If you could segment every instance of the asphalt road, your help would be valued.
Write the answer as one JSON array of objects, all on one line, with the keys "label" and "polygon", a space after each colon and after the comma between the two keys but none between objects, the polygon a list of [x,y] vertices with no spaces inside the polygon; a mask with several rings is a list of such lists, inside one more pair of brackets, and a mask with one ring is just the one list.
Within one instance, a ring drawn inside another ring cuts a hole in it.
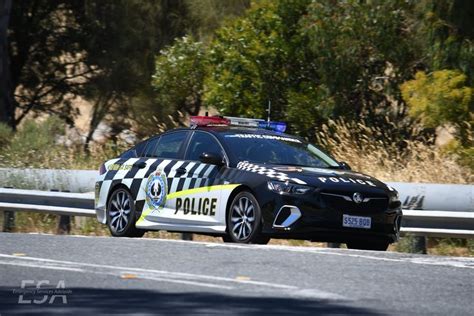
[{"label": "asphalt road", "polygon": [[218,244],[150,239],[140,239],[22,234],[4,234],[0,235],[0,315],[23,314],[134,314],[297,314],[430,315],[474,315],[474,258],[443,257],[335,249],[299,247]]}]

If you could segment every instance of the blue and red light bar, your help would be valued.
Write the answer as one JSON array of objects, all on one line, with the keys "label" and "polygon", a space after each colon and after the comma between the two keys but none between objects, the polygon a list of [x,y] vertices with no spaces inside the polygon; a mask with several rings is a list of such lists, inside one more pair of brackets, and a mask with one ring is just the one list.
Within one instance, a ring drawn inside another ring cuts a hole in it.
[{"label": "blue and red light bar", "polygon": [[215,116],[191,116],[190,119],[190,125],[193,126],[216,126],[223,125],[227,126],[231,124],[230,120],[223,117]]},{"label": "blue and red light bar", "polygon": [[268,121],[270,122],[265,121],[260,123],[259,124],[259,128],[261,128],[271,130],[282,133],[285,132],[287,125],[286,127],[286,123],[282,122],[274,121]]},{"label": "blue and red light bar", "polygon": [[238,126],[245,127],[258,128],[272,130],[278,132],[284,132],[286,129],[286,123],[282,122],[272,121],[266,121],[262,119],[256,119],[233,117],[209,116],[191,116],[190,121],[192,126]]}]

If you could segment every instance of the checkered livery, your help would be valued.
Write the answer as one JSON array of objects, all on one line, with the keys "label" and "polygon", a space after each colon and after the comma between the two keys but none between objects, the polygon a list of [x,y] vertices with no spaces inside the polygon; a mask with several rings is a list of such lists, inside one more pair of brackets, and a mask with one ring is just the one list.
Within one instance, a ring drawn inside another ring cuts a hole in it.
[{"label": "checkered livery", "polygon": [[[146,210],[146,186],[149,178],[155,171],[160,170],[166,174],[167,188],[168,194],[196,188],[215,186],[225,184],[231,184],[242,183],[243,172],[250,172],[268,177],[268,178],[284,182],[289,181],[303,185],[307,183],[297,178],[288,177],[288,174],[263,166],[246,162],[240,162],[236,168],[219,167],[214,165],[193,161],[147,158],[133,158],[127,159],[119,158],[108,161],[106,165],[107,172],[99,177],[96,186],[96,191],[100,197],[97,205],[102,211],[97,212],[99,221],[105,224],[105,209],[107,201],[107,197],[115,186],[122,184],[126,186],[130,191],[135,201],[137,211],[140,213]],[[136,165],[145,163],[145,167],[140,168]]]},{"label": "checkered livery", "polygon": [[289,181],[291,181],[295,183],[304,185],[307,183],[306,182],[297,178],[291,178],[285,173],[274,170],[276,169],[268,168],[255,164],[250,163],[246,161],[242,162],[239,162],[237,166],[237,170],[238,169],[255,173],[266,176],[273,179],[284,182]]},{"label": "checkered livery", "polygon": [[[137,209],[141,209],[146,197],[145,187],[149,177],[155,170],[163,170],[167,177],[167,182],[168,194],[171,192],[177,192],[195,188],[231,183],[232,179],[235,179],[236,173],[236,169],[220,168],[214,165],[180,160],[135,158],[129,159],[118,159],[110,160],[107,164],[108,168],[113,165],[120,166],[119,170],[108,170],[103,179],[97,182],[98,191],[107,192],[112,192],[109,190],[119,184],[123,184],[129,188],[137,204]],[[146,167],[142,169],[132,166],[140,161],[146,162]],[[180,169],[187,171],[179,173]]]}]

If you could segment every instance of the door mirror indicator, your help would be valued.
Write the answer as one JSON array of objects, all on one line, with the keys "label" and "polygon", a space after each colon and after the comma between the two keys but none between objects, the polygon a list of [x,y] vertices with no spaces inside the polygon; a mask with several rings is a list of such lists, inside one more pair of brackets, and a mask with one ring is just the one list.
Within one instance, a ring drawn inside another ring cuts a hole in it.
[{"label": "door mirror indicator", "polygon": [[339,162],[339,164],[341,168],[341,169],[346,170],[351,170],[351,168],[349,164],[345,162]]},{"label": "door mirror indicator", "polygon": [[199,158],[202,163],[211,164],[215,165],[220,166],[224,164],[224,160],[222,155],[220,154],[215,153],[211,152],[203,152],[200,156]]},{"label": "door mirror indicator", "polygon": [[139,161],[137,162],[132,166],[139,168],[140,169],[142,169],[146,167],[146,162],[144,161]]}]

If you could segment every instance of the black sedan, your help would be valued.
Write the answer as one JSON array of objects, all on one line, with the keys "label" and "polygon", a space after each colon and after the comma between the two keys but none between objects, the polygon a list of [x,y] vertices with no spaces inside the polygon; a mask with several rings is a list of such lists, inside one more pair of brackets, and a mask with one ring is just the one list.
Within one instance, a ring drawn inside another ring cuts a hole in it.
[{"label": "black sedan", "polygon": [[282,133],[284,127],[281,123],[258,120],[215,117],[192,117],[192,127],[172,130],[145,140],[116,158],[102,164],[96,186],[96,211],[98,220],[108,226],[113,236],[140,237],[148,230],[164,230],[178,232],[193,232],[223,237],[225,241],[241,243],[267,243],[270,238],[285,238],[346,243],[349,248],[379,250],[386,250],[389,244],[398,239],[402,213],[398,193],[392,188],[372,177],[351,170],[347,164],[339,162],[317,147],[297,137]]}]

